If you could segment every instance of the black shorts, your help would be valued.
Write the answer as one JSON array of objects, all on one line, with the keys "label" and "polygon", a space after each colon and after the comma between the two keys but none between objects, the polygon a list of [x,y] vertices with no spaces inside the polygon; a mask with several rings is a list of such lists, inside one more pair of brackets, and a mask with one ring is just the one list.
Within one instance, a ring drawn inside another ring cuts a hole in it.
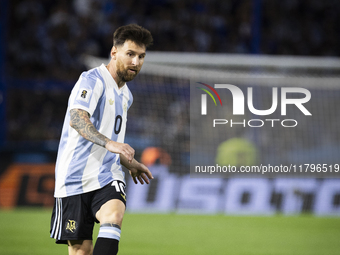
[{"label": "black shorts", "polygon": [[104,204],[108,201],[114,199],[119,199],[126,205],[125,183],[119,181],[114,181],[98,190],[78,195],[61,198],[55,198],[55,202],[51,219],[51,227],[50,232],[52,238],[56,239],[56,243],[67,244],[67,240],[92,240],[92,238],[94,223],[99,223],[95,216],[96,213],[100,208]]}]

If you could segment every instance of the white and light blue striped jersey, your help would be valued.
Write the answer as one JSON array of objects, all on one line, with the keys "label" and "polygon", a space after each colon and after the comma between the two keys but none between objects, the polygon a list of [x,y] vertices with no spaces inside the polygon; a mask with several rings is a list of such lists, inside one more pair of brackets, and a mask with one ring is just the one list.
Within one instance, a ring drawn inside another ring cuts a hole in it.
[{"label": "white and light blue striped jersey", "polygon": [[90,70],[81,74],[70,95],[58,151],[55,174],[55,197],[65,197],[89,192],[100,188],[115,180],[120,180],[124,182],[124,173],[121,166],[119,154],[112,153],[104,148],[89,141],[84,138],[74,129],[70,125],[70,109],[82,109],[86,111],[90,114],[90,119],[96,129],[102,134],[114,141],[123,143],[126,129],[127,112],[133,101],[132,95],[126,84],[119,89],[115,81],[103,63],[101,66]]}]

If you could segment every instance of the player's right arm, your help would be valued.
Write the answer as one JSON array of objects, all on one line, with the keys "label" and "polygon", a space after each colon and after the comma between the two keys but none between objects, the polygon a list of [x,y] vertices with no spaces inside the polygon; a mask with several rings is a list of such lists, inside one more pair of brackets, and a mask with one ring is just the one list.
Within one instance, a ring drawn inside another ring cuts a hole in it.
[{"label": "player's right arm", "polygon": [[139,183],[138,182],[138,181],[142,184],[146,183],[149,184],[149,180],[153,179],[152,173],[150,171],[145,165],[141,163],[134,159],[130,162],[128,162],[126,158],[122,155],[120,157],[120,163],[128,169],[131,176],[135,184]]},{"label": "player's right arm", "polygon": [[89,141],[94,143],[100,146],[104,147],[111,152],[123,155],[127,158],[129,162],[132,162],[135,153],[134,149],[130,145],[113,141],[102,134],[96,129],[90,119],[90,115],[87,111],[80,109],[70,109],[70,126],[76,130],[79,134]]}]

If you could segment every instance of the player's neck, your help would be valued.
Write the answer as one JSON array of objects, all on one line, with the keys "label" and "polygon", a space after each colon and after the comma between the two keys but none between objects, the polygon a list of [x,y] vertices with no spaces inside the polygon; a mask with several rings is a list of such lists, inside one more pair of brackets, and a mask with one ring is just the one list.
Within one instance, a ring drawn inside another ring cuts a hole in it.
[{"label": "player's neck", "polygon": [[113,66],[110,61],[110,63],[106,66],[106,67],[110,73],[112,77],[115,81],[119,89],[123,87],[125,84],[125,82],[121,80],[118,76],[116,71],[113,67]]}]

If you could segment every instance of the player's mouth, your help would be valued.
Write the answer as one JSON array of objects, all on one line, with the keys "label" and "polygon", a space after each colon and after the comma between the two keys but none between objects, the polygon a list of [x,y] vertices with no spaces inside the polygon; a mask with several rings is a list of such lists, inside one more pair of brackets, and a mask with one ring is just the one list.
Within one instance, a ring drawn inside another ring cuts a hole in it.
[{"label": "player's mouth", "polygon": [[128,69],[129,72],[132,73],[136,74],[137,72],[137,70],[135,69]]}]

